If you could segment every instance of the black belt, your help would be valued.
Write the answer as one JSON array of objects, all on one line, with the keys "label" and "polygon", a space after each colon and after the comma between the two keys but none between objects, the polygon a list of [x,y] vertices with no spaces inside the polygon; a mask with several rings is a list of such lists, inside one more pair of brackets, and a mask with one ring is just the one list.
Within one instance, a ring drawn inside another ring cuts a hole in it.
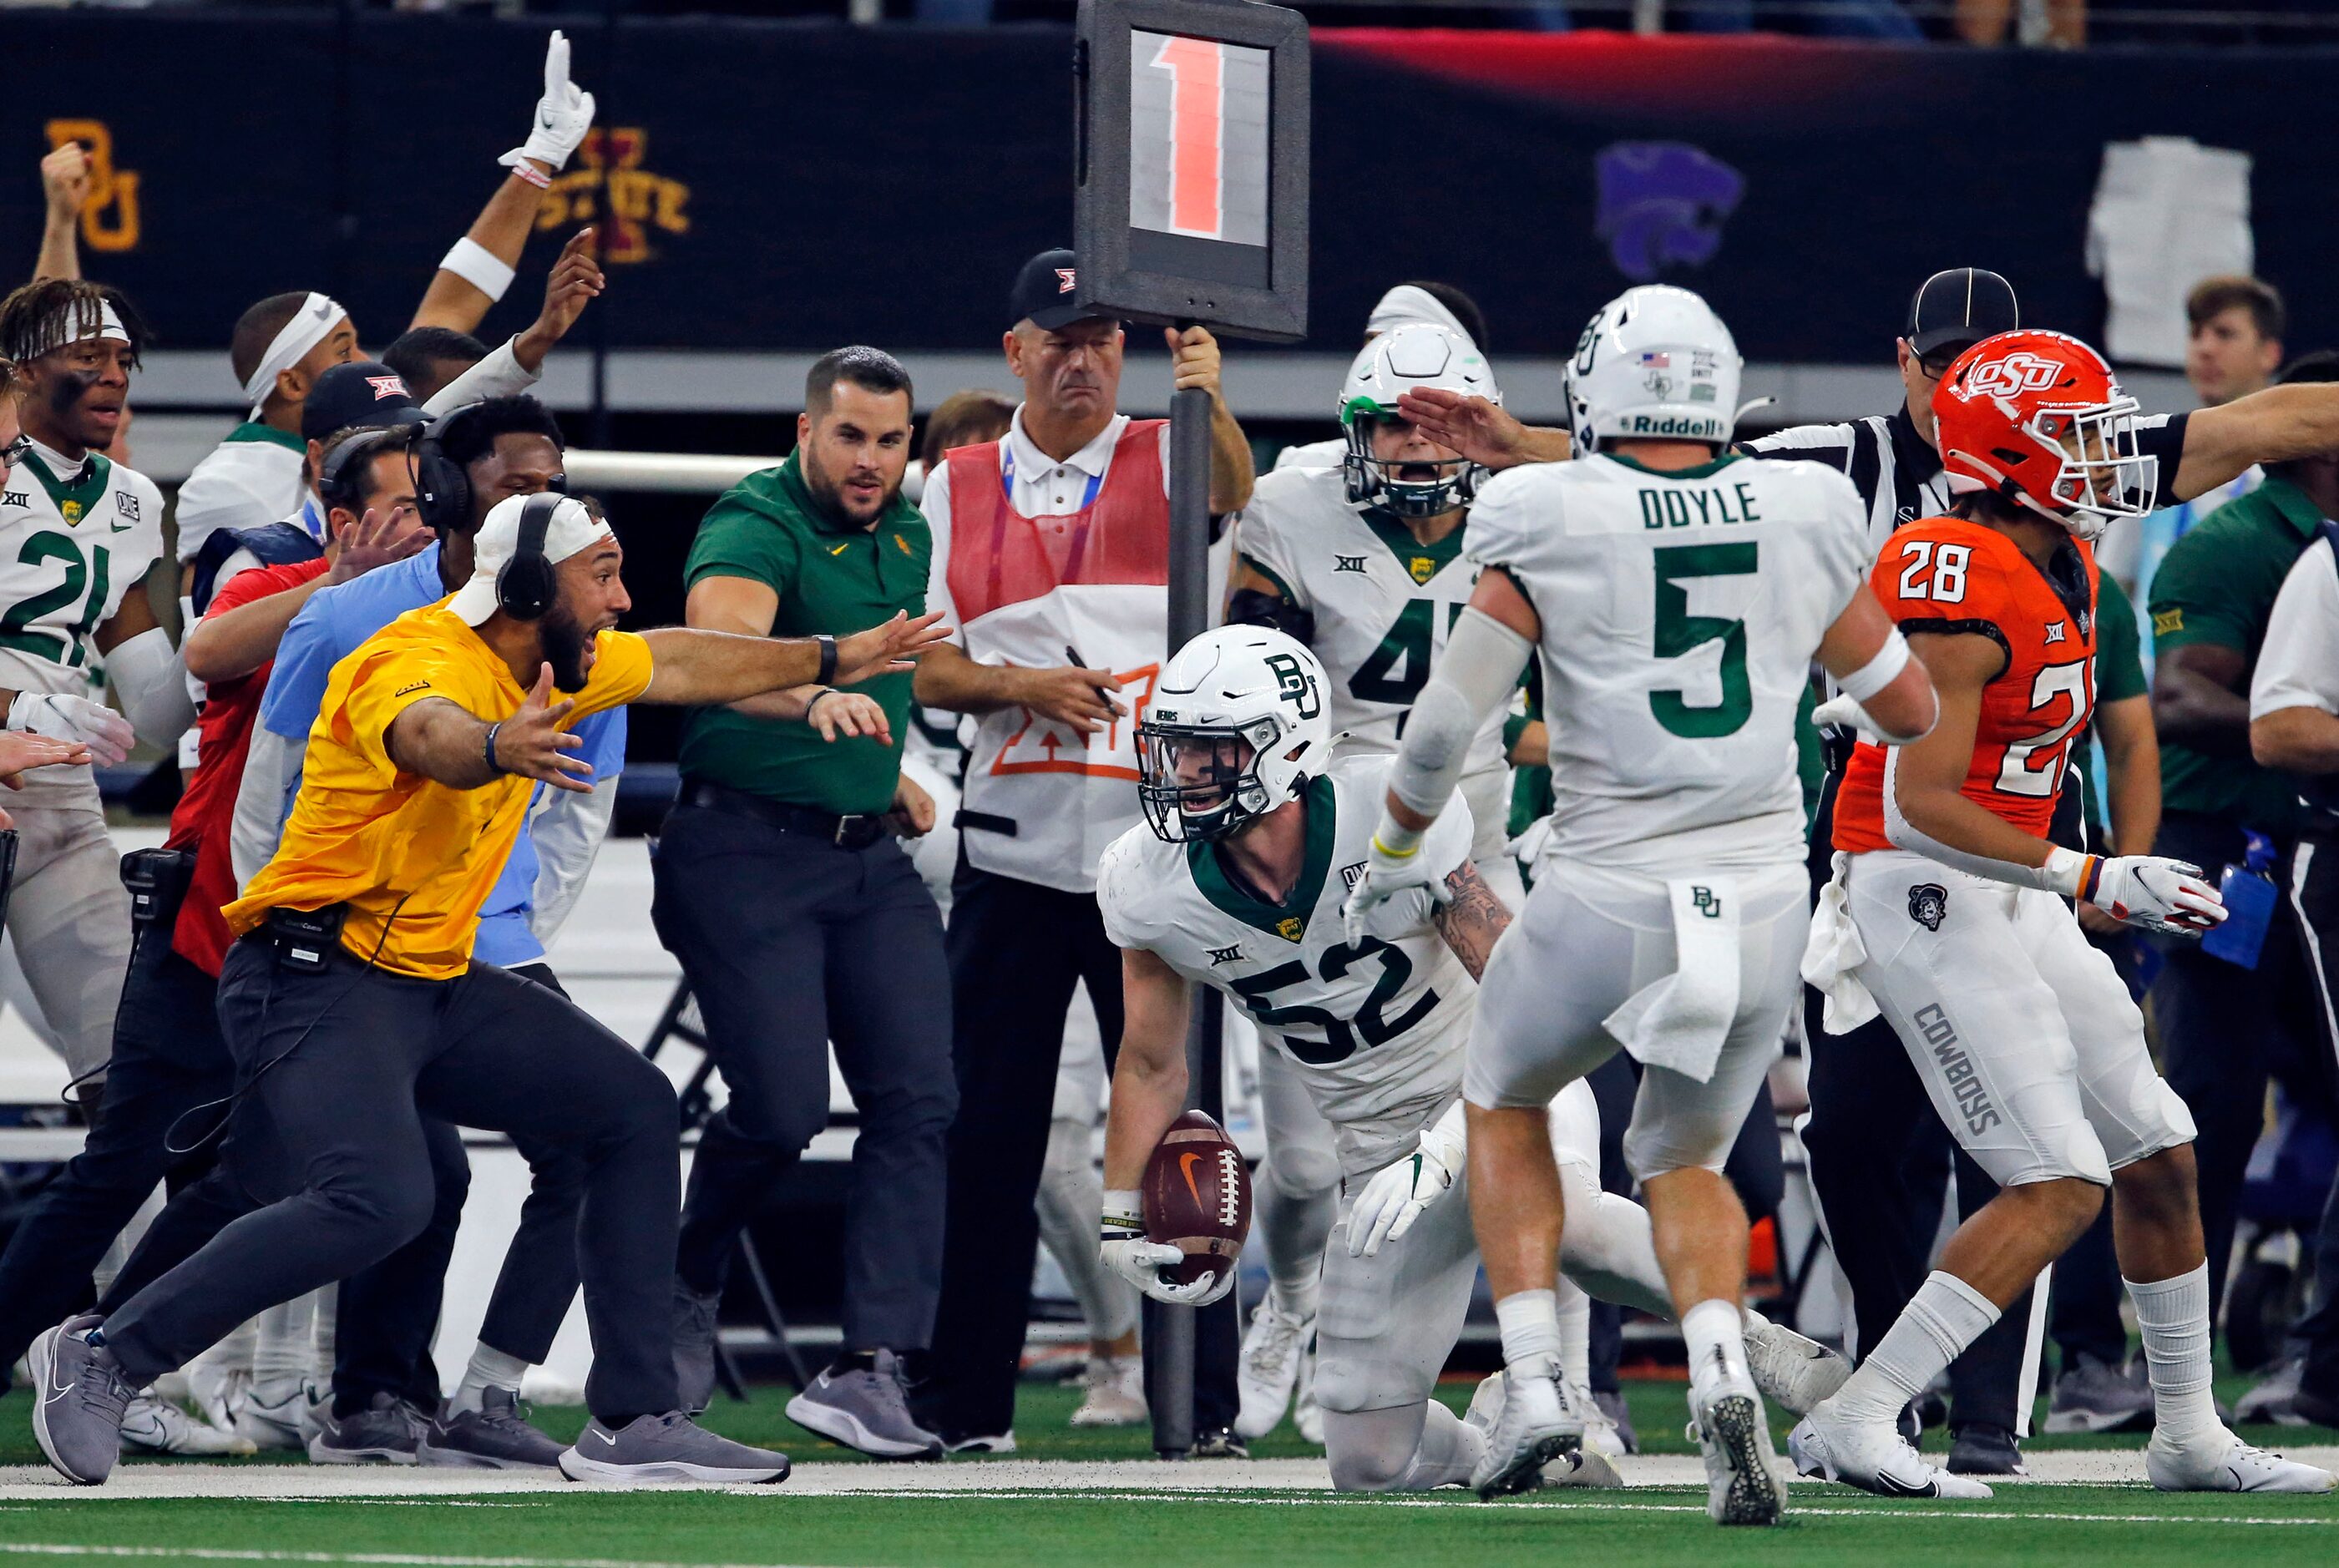
[{"label": "black belt", "polygon": [[784,832],[816,837],[845,849],[861,850],[875,843],[887,831],[882,814],[834,814],[791,804],[709,783],[687,781],[681,791],[678,804],[748,818]]}]

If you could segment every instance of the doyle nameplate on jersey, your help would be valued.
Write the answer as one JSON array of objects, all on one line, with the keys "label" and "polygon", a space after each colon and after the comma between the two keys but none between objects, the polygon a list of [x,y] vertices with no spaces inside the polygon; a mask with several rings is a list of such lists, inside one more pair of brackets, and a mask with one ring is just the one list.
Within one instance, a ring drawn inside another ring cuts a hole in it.
[{"label": "doyle nameplate on jersey", "polygon": [[1074,64],[1076,98],[1074,275],[1064,282],[1081,305],[1130,321],[1207,324],[1217,331],[1272,340],[1298,341],[1307,330],[1309,75],[1308,26],[1300,14],[1280,6],[1218,0],[1081,0]]}]

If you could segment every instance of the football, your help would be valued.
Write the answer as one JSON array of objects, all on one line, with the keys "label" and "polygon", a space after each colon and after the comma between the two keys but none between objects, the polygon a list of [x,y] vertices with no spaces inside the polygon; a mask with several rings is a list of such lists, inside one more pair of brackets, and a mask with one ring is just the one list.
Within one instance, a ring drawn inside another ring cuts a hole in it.
[{"label": "football", "polygon": [[1150,1158],[1142,1185],[1142,1217],[1150,1241],[1178,1247],[1186,1257],[1172,1272],[1179,1282],[1191,1284],[1220,1269],[1232,1269],[1248,1232],[1252,1209],[1251,1182],[1243,1157],[1218,1122],[1199,1110],[1189,1110],[1174,1120]]}]

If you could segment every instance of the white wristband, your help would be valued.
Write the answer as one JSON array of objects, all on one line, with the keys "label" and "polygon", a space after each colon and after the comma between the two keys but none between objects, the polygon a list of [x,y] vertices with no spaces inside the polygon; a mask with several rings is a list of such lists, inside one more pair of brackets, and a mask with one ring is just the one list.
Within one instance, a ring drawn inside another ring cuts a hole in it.
[{"label": "white wristband", "polygon": [[515,280],[516,270],[466,235],[457,241],[439,263],[440,269],[453,273],[478,288],[492,301],[499,301]]},{"label": "white wristband", "polygon": [[1862,667],[1840,680],[1840,689],[1856,701],[1862,702],[1885,689],[1905,668],[1912,654],[1902,633],[1896,627],[1891,630],[1880,651]]},{"label": "white wristband", "polygon": [[1114,1189],[1104,1192],[1101,1211],[1103,1224],[1142,1229],[1142,1200],[1139,1189]]}]

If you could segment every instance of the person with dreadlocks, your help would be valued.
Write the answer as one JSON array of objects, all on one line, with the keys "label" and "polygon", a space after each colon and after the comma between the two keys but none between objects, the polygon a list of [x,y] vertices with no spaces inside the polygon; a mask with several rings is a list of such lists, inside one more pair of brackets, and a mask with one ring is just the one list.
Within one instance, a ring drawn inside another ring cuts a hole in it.
[{"label": "person with dreadlocks", "polygon": [[[0,499],[0,695],[8,727],[86,745],[99,764],[122,763],[136,737],[168,745],[193,717],[178,656],[142,587],[162,550],[163,495],[150,479],[103,456],[123,420],[131,377],[149,334],[133,306],[116,290],[81,280],[52,279],[24,286],[0,301],[0,355],[16,365],[0,420],[22,425],[13,440],[14,472]],[[23,971],[74,1074],[89,1106],[105,1064],[133,934],[132,910],[90,768],[44,769],[8,802],[20,836],[9,928]],[[92,673],[101,661],[129,722],[93,697]]]}]

